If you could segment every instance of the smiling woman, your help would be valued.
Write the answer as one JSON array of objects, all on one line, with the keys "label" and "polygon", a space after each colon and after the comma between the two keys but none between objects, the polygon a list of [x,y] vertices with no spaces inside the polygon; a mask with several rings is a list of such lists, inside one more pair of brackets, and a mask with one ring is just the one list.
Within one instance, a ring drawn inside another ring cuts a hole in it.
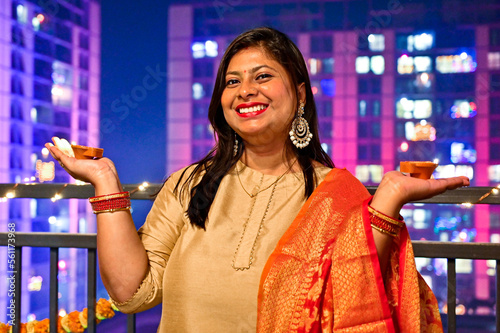
[{"label": "smiling woman", "polygon": [[108,158],[79,160],[65,155],[56,147],[46,146],[72,176],[94,184],[96,195],[91,200],[111,209],[97,211],[99,260],[102,279],[115,305],[125,312],[138,312],[162,303],[162,317],[158,332],[256,332],[311,332],[354,328],[360,332],[427,332],[442,331],[439,314],[434,296],[416,270],[409,236],[398,212],[405,203],[433,196],[446,190],[468,185],[468,179],[459,177],[437,180],[412,178],[395,171],[386,173],[373,198],[360,182],[344,169],[336,169],[320,144],[315,103],[305,63],[300,51],[285,34],[270,28],[258,28],[243,33],[230,44],[221,60],[209,109],[209,119],[216,133],[216,144],[208,155],[192,165],[172,174],[158,195],[144,225],[136,232],[129,210],[128,192],[123,192],[114,164]]},{"label": "smiling woman", "polygon": [[[226,85],[221,98],[221,104],[224,111],[224,117],[229,125],[243,140],[247,148],[251,146],[257,147],[268,146],[267,150],[283,151],[286,143],[289,130],[299,103],[304,103],[305,97],[304,82],[297,86],[292,85],[285,69],[275,60],[269,57],[262,47],[251,47],[237,53],[231,60],[225,77]],[[251,159],[259,158],[250,154],[244,154],[244,163],[248,165],[255,164]],[[246,150],[251,153],[254,150]],[[271,143],[275,147],[270,147]]]}]

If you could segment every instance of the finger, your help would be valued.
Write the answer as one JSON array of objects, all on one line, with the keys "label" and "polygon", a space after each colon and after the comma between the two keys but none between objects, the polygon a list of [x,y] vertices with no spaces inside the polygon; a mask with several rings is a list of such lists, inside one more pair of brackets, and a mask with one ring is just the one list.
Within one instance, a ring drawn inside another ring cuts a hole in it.
[{"label": "finger", "polygon": [[53,152],[52,151],[52,147],[53,147],[55,146],[51,143],[46,143],[45,146],[49,152],[51,156],[55,159],[56,159],[56,158]]},{"label": "finger", "polygon": [[74,158],[68,156],[63,152],[56,146],[52,145],[48,143],[47,142],[46,147],[49,151],[53,157],[61,166],[63,168],[69,173],[67,166],[71,166],[74,161],[73,160]]},{"label": "finger", "polygon": [[59,160],[60,160],[61,156],[65,155],[62,153],[58,147],[50,143],[46,143],[45,146],[49,151],[49,152],[54,159]]},{"label": "finger", "polygon": [[467,186],[471,183],[467,177],[452,177],[450,178],[436,179],[436,183],[439,189],[440,188],[441,188],[443,192],[447,190],[451,190],[465,186]]}]

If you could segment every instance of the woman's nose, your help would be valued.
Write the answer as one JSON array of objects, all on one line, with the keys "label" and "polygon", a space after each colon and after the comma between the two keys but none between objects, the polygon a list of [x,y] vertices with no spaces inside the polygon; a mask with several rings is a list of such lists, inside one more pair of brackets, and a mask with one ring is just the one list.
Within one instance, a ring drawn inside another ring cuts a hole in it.
[{"label": "woman's nose", "polygon": [[253,83],[245,81],[241,83],[239,94],[241,98],[246,99],[247,99],[252,96],[254,96],[257,92],[257,90]]}]

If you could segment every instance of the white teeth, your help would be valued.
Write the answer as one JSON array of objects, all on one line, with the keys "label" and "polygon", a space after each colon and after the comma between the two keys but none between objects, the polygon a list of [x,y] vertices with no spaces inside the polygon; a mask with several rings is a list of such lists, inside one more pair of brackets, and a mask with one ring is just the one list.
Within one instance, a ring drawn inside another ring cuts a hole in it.
[{"label": "white teeth", "polygon": [[252,112],[254,112],[262,110],[268,107],[265,105],[258,105],[256,106],[245,108],[241,108],[237,111],[241,114]]}]

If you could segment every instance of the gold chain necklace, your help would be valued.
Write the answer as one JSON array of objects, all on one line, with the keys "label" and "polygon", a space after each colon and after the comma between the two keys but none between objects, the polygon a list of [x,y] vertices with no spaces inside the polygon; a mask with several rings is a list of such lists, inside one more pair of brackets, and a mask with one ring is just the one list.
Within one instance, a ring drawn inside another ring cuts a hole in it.
[{"label": "gold chain necklace", "polygon": [[255,197],[258,194],[268,189],[274,185],[291,170],[297,160],[296,158],[295,160],[285,172],[281,175],[272,183],[268,186],[261,190],[258,190],[258,191],[254,193],[250,193],[246,190],[241,181],[239,171],[237,165],[236,167],[236,171],[239,182],[242,188],[247,195],[251,198]]},{"label": "gold chain necklace", "polygon": [[[277,180],[270,185],[273,186],[271,194],[264,213],[262,218],[255,238],[253,243],[249,257],[248,265],[241,267],[236,267],[235,264],[238,253],[243,239],[251,216],[257,199],[255,198],[253,199],[253,203],[248,217],[243,227],[243,230],[237,247],[232,261],[232,268],[237,271],[241,271],[249,269],[253,262],[253,257],[256,244],[261,232],[263,225],[265,219],[267,214],[277,185]],[[261,192],[260,190],[257,194]],[[254,196],[250,196],[253,198],[256,194]],[[284,175],[283,174],[280,178]]]}]

